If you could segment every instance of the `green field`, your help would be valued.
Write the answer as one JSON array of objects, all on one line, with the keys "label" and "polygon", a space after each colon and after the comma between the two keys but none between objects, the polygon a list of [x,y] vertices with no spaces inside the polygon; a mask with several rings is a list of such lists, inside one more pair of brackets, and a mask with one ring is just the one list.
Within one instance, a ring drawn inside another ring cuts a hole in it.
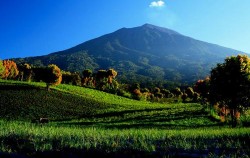
[{"label": "green field", "polygon": [[[6,81],[0,80],[0,118],[0,157],[14,154],[36,157],[47,157],[51,156],[58,157],[68,156],[81,157],[85,156],[90,157],[96,156],[117,157],[181,157],[250,157],[250,117],[247,112],[242,118],[242,124],[233,130],[230,125],[222,123],[211,116],[206,108],[199,104],[191,103],[162,104],[133,100],[102,92],[91,89],[66,85],[60,85],[47,92],[45,83],[31,83],[12,81]],[[40,118],[41,117],[46,117],[50,119],[49,123],[44,125],[31,123],[32,119]]]}]

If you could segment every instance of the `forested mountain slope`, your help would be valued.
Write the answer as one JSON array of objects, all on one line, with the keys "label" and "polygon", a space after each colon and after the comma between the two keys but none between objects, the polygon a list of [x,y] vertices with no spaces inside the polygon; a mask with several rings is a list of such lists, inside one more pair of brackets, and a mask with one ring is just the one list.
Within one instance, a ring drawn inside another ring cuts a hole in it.
[{"label": "forested mountain slope", "polygon": [[228,56],[235,55],[242,52],[235,50],[193,39],[171,30],[149,24],[145,24],[141,26],[132,28],[122,28],[114,32],[85,42],[69,49],[62,51],[49,54],[45,56],[23,58],[21,59],[15,59],[16,63],[25,62],[38,66],[47,65],[52,63],[58,65],[61,69],[71,71],[78,71],[80,72],[85,69],[90,69],[95,70],[113,68],[118,71],[118,79],[123,82],[138,82],[148,84],[156,83],[164,81],[183,83],[192,83],[198,79],[204,78],[215,64],[224,60]]}]

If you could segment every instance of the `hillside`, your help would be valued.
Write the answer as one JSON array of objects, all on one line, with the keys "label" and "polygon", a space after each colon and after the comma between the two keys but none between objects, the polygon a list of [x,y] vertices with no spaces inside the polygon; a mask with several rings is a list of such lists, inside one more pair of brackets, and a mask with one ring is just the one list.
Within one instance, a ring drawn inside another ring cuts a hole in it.
[{"label": "hillside", "polygon": [[[202,105],[194,103],[187,103],[163,104],[137,101],[90,89],[75,86],[61,85],[52,88],[51,92],[45,91],[46,87],[44,83],[34,83],[0,80],[0,127],[0,157],[99,157],[196,157],[243,157],[249,154],[249,127],[230,128],[226,125],[219,122],[211,117]],[[50,121],[48,124],[38,124],[30,122],[33,118],[48,117]],[[247,120],[249,126],[249,114]]]},{"label": "hillside", "polygon": [[[180,103],[172,104],[166,104],[154,103],[129,99],[96,90],[76,86],[64,85],[60,85],[52,89],[52,91],[48,92],[44,83],[30,83],[14,81],[0,81],[0,92],[1,96],[0,101],[0,117],[9,120],[19,120],[30,121],[37,118],[43,117],[47,117],[55,121],[79,120],[89,121],[93,118],[99,127],[97,120],[103,120],[111,121],[106,126],[111,128],[118,127],[134,127],[138,126],[145,127],[149,126],[153,127],[155,122],[158,122],[157,126],[161,126],[164,128],[169,128],[173,126],[180,128],[186,127],[182,125],[190,122],[190,126],[185,128],[204,126],[204,123],[208,125],[215,125],[219,122],[214,121],[203,108],[200,104],[184,104]],[[203,119],[199,120],[201,116]]]},{"label": "hillside", "polygon": [[47,117],[53,120],[72,119],[77,119],[112,113],[127,112],[135,110],[158,109],[165,107],[165,105],[161,104],[147,102],[134,100],[122,97],[115,95],[92,89],[75,86],[67,85],[60,85],[56,87],[52,87],[52,90],[48,92],[45,87],[46,87],[45,83],[40,83],[34,82],[30,83],[26,82],[14,81],[0,80],[0,109],[1,107],[0,116],[1,118],[9,120],[24,120],[29,121],[33,119],[43,117]]},{"label": "hillside", "polygon": [[184,128],[205,127],[216,126],[220,124],[220,122],[212,117],[204,106],[197,103],[182,103],[178,102],[174,103],[161,103],[135,100],[92,89],[76,86],[62,84],[55,87],[51,87],[52,91],[47,91],[45,83],[39,82],[24,82],[16,81],[0,80],[0,118],[8,120],[17,120],[30,121],[42,117],[46,117],[54,121],[65,121],[74,120],[78,122],[82,120],[87,121],[93,119],[98,122],[97,120],[105,120],[110,123],[109,127],[123,126],[123,123],[127,123],[127,127],[135,127],[133,126],[147,127],[156,123],[158,127],[169,128],[173,126],[176,128]]},{"label": "hillside", "polygon": [[61,69],[71,71],[81,71],[88,68],[93,70],[102,69],[115,68],[118,72],[118,79],[123,82],[138,82],[146,84],[161,82],[164,80],[171,82],[188,83],[192,83],[198,79],[205,77],[209,72],[212,66],[219,62],[223,61],[225,57],[240,53],[239,51],[204,42],[188,37],[169,29],[156,26],[150,24],[146,24],[141,26],[132,28],[123,28],[116,31],[88,41],[66,50],[49,54],[44,56],[34,57],[29,57],[21,59],[15,59],[16,63],[25,62],[38,66],[51,64],[52,63],[58,65]]}]

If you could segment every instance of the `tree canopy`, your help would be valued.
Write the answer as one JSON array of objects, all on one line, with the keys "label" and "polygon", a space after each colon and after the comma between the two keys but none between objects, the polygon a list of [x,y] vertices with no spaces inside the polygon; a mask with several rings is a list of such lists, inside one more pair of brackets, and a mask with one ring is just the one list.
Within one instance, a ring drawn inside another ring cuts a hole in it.
[{"label": "tree canopy", "polygon": [[10,60],[4,60],[3,63],[4,68],[4,72],[2,77],[5,79],[14,79],[19,73],[17,66],[15,62]]},{"label": "tree canopy", "polygon": [[19,72],[18,79],[21,81],[30,81],[32,76],[32,69],[30,65],[26,63],[21,64],[17,65]]},{"label": "tree canopy", "polygon": [[58,85],[60,84],[62,80],[62,76],[61,71],[59,67],[53,64],[50,65],[49,64],[47,69],[48,73],[45,81],[47,84],[48,85]]},{"label": "tree canopy", "polygon": [[232,118],[232,125],[235,126],[236,124],[236,120],[235,115],[236,111],[240,111],[245,109],[249,107],[250,103],[250,59],[245,55],[239,55],[236,57],[234,56],[226,58],[224,63],[220,64],[216,64],[218,65],[216,67],[212,69],[211,73],[210,84],[210,98],[213,104],[217,102],[226,106],[230,109]]},{"label": "tree canopy", "polygon": [[62,79],[62,75],[61,71],[59,67],[53,64],[49,65],[47,67],[43,67],[33,68],[33,72],[35,73],[34,79],[37,81],[42,81],[46,83],[47,85],[48,90],[51,85],[57,85],[61,83]]}]

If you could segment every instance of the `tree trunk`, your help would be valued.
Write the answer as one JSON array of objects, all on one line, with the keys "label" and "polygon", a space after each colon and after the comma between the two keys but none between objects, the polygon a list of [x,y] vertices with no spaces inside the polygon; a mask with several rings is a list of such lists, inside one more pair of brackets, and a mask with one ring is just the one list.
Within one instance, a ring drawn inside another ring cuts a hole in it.
[{"label": "tree trunk", "polygon": [[237,125],[236,110],[237,109],[231,109],[230,112],[231,110],[230,114],[231,112],[231,122],[232,128],[235,128]]},{"label": "tree trunk", "polygon": [[46,85],[47,91],[50,91],[50,84],[48,84]]},{"label": "tree trunk", "polygon": [[23,81],[24,75],[23,71],[22,73],[21,71],[21,81]]}]

